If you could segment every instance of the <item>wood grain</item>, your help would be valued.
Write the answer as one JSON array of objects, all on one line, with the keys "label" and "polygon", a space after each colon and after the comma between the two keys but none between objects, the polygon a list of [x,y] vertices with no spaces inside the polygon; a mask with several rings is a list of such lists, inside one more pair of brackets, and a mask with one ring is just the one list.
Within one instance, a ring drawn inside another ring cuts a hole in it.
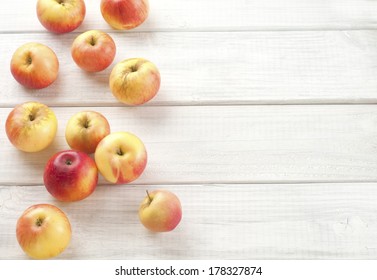
[{"label": "wood grain", "polygon": [[[39,203],[52,203],[65,211],[71,221],[73,233],[71,244],[59,258],[64,259],[351,259],[373,259],[377,254],[376,224],[377,200],[377,184],[353,184],[265,185],[191,185],[169,186],[101,186],[89,198],[77,203],[60,203],[52,199],[43,186],[25,187],[20,186],[0,187],[0,259],[23,259],[27,258],[18,245],[15,236],[15,225],[18,218],[27,207]],[[144,197],[146,189],[166,188],[180,196],[183,209],[183,220],[174,232],[153,235],[140,224],[137,215],[139,204]]]},{"label": "wood grain", "polygon": [[[224,0],[212,0],[208,1],[196,0],[150,0],[150,15],[146,22],[134,31],[209,31],[258,30],[291,30],[314,29],[318,30],[329,29],[368,29],[377,27],[377,21],[375,15],[377,11],[377,1],[363,0],[287,0],[283,1],[275,0],[238,0],[234,1]],[[0,32],[6,33],[11,32],[44,32],[45,30],[38,21],[36,14],[36,1],[22,0],[13,0],[4,5],[0,11]],[[87,14],[83,24],[77,31],[81,32],[88,29],[94,29],[111,30],[100,14],[100,0],[85,1],[87,8]]]},{"label": "wood grain", "polygon": [[[161,90],[154,99],[145,105],[202,105],[227,104],[231,105],[258,104],[288,104],[377,103],[377,31],[330,31],[328,32],[242,32],[140,33],[125,34],[111,33],[118,47],[116,59],[111,67],[101,73],[89,74],[78,68],[71,58],[70,48],[76,34],[57,36],[50,34],[28,34],[21,36],[17,34],[0,35],[0,65],[3,70],[0,80],[0,107],[12,107],[19,103],[36,99],[49,105],[58,106],[119,106],[120,104],[111,94],[108,84],[108,78],[112,68],[116,63],[130,57],[144,57],[152,61],[159,67],[162,78]],[[9,70],[9,63],[13,53],[17,47],[29,41],[37,41],[52,47],[60,60],[60,70],[58,80],[51,86],[42,90],[29,90],[16,83]]]},{"label": "wood grain", "polygon": [[[191,106],[139,107],[133,108],[119,107],[89,108],[102,113],[109,120],[112,131],[129,131],[139,136],[145,144],[148,152],[148,164],[144,174],[134,183],[141,184],[229,183],[314,182],[326,182],[377,181],[377,159],[375,155],[377,146],[377,107],[372,105],[368,106],[317,106]],[[87,108],[77,107],[63,108],[53,108],[59,121],[59,128],[57,138],[47,150],[39,153],[26,154],[15,149],[7,139],[5,133],[0,134],[0,184],[15,185],[42,184],[43,167],[47,161],[55,152],[69,148],[65,141],[64,134],[66,123],[73,114]],[[0,109],[0,116],[3,124],[11,109]]]},{"label": "wood grain", "polygon": [[[86,1],[87,14],[83,25],[72,34],[58,35],[47,32],[38,21],[35,8],[36,1],[14,0],[6,3],[0,10],[0,125],[3,129],[0,136],[0,259],[27,259],[16,242],[15,227],[17,219],[26,208],[36,203],[52,203],[63,209],[71,220],[73,231],[72,243],[59,259],[376,259],[377,167],[377,0],[239,0],[235,1],[221,0],[150,0],[151,12],[147,21],[140,27],[126,32],[113,31],[102,18],[99,7],[100,0]],[[100,184],[92,196],[78,203],[60,203],[53,199],[44,188],[42,178],[45,162],[56,152],[69,148],[64,139],[65,124],[73,114],[83,110],[97,110],[107,117],[113,131],[132,131],[144,141],[149,157],[147,168],[141,177],[130,185],[110,186],[100,176]],[[51,147],[40,153],[28,154],[17,151],[9,142],[4,131],[6,117],[14,105],[34,99],[52,106],[59,121],[58,135]],[[162,73],[162,87],[157,97],[143,107],[124,107],[111,95],[108,85],[108,76],[115,63],[130,57],[144,57],[154,62]],[[17,47],[32,40],[43,43],[55,50],[60,62],[59,79],[51,86],[39,91],[28,90],[17,84],[8,69],[11,56]],[[146,189],[168,188],[181,198],[184,214],[182,222],[173,233],[153,234],[142,227],[138,220],[137,211]],[[118,47],[114,64],[102,73],[86,74],[75,65],[70,55],[71,43],[79,33],[91,29],[99,29],[110,32]]]}]

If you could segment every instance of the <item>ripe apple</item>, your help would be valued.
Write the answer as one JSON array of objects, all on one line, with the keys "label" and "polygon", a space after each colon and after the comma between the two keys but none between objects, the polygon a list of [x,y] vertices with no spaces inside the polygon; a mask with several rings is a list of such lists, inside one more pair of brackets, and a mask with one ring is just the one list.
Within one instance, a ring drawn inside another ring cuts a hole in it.
[{"label": "ripe apple", "polygon": [[84,111],[77,113],[70,118],[67,124],[65,133],[65,137],[68,144],[72,149],[81,151],[89,154],[94,153],[97,146],[100,141],[106,136],[110,133],[110,126],[106,118],[101,114],[97,112],[93,111]]},{"label": "ripe apple", "polygon": [[119,101],[128,105],[140,105],[152,99],[157,93],[160,87],[160,74],[158,68],[151,62],[142,58],[131,58],[118,63],[113,69],[110,75],[109,82],[110,88],[113,94]]},{"label": "ripe apple", "polygon": [[93,159],[86,154],[79,151],[68,150],[59,152],[52,156],[46,164],[43,178],[45,186],[48,192],[57,199],[61,201],[69,202],[82,200],[92,194],[96,187],[98,179],[98,173],[96,165]]},{"label": "ripe apple", "polygon": [[11,143],[20,150],[26,152],[38,152],[48,147],[54,139],[57,131],[57,120],[53,111],[47,106],[38,102],[28,102],[16,106],[9,114],[6,121],[6,133]]},{"label": "ripe apple", "polygon": [[140,205],[139,212],[139,218],[142,224],[147,228],[152,231],[157,232],[162,232],[173,231],[180,222],[182,217],[182,213],[181,204],[177,196],[171,192],[166,190],[156,190],[149,193],[147,190],[147,195]]},{"label": "ripe apple", "polygon": [[71,236],[71,226],[69,221],[64,212],[55,206],[48,204],[38,204],[32,206],[25,210],[18,220],[16,228],[16,234],[18,242],[24,252],[32,258],[37,259],[46,259],[54,257],[63,252],[70,242]]},{"label": "ripe apple", "polygon": [[55,33],[65,33],[70,32],[76,29],[83,21],[85,16],[86,10],[85,4],[83,0],[37,0],[37,15],[39,20],[44,27],[48,30]]},{"label": "ripe apple", "polygon": [[148,16],[149,10],[149,4],[148,0],[102,0],[100,5],[101,11],[103,17],[109,25],[115,29],[121,30],[132,29],[138,26],[144,22]]},{"label": "ripe apple", "polygon": [[116,46],[111,36],[104,32],[96,30],[92,30],[83,33],[76,38],[73,43],[71,49],[71,54],[73,59],[78,66],[84,70],[90,72],[97,72],[101,71],[105,69],[113,62],[116,52]]},{"label": "ripe apple", "polygon": [[145,168],[147,163],[147,153],[143,142],[136,136],[128,132],[118,132],[110,134],[101,140],[96,149],[95,154],[95,161],[100,172],[106,180],[112,183],[121,184],[128,183],[135,180],[141,175]]},{"label": "ripe apple", "polygon": [[11,72],[14,78],[23,86],[34,89],[39,89],[47,87],[55,81],[58,75],[59,66],[59,62],[57,57],[53,50],[43,44],[31,42],[23,45],[15,51],[12,57],[10,65]]}]

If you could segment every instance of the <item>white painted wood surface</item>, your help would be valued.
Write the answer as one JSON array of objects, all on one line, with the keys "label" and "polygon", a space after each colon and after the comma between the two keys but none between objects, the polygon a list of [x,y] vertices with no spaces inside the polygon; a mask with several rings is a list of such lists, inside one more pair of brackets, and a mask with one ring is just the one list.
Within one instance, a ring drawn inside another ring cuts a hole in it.
[{"label": "white painted wood surface", "polygon": [[[353,257],[372,259],[377,255],[376,223],[377,203],[377,184],[350,184],[238,185],[211,185],[147,186],[101,186],[87,199],[78,203],[59,203],[52,199],[43,186],[25,187],[0,187],[0,222],[2,246],[1,251],[3,256],[12,259],[25,259],[23,252],[16,244],[14,224],[20,214],[20,209],[42,202],[53,203],[67,213],[71,222],[73,232],[71,244],[59,258],[64,259],[246,259],[254,258],[273,259],[279,258],[292,259],[346,259]],[[145,230],[138,220],[137,211],[146,189],[164,188],[172,191],[181,197],[184,212],[182,224],[172,233],[154,234]]]},{"label": "white painted wood surface", "polygon": [[[118,52],[113,64],[131,57],[144,57],[152,61],[159,67],[162,78],[162,85],[159,93],[148,105],[174,105],[253,104],[372,103],[377,102],[377,54],[375,50],[377,43],[377,31],[316,31],[312,32],[185,32],[111,33],[118,47]],[[21,36],[17,34],[0,34],[0,64],[2,69],[8,69],[11,56],[20,45],[30,41],[38,41],[51,47],[56,53],[60,61],[59,79],[51,86],[42,90],[26,90],[12,78],[10,71],[5,71],[0,77],[2,104],[11,107],[18,103],[36,99],[49,105],[60,106],[119,106],[119,102],[112,96],[108,86],[108,77],[112,67],[100,73],[88,74],[77,67],[71,58],[70,47],[77,34],[60,35],[32,33]]]},{"label": "white painted wood surface", "polygon": [[[99,0],[87,1],[87,14],[84,24],[74,33],[63,35],[49,34],[38,22],[35,12],[35,1],[16,0],[7,2],[0,11],[0,123],[3,128],[0,132],[0,259],[26,259],[15,238],[15,223],[25,208],[36,203],[51,203],[63,208],[73,224],[73,238],[70,247],[58,258],[65,259],[371,259],[377,259],[376,231],[377,227],[377,106],[377,1],[363,0],[279,0],[250,1],[151,0],[151,15],[144,25],[130,32],[111,31],[100,15]],[[113,131],[124,130],[134,132],[145,142],[149,153],[149,161],[145,174],[131,185],[108,186],[102,177],[96,192],[84,201],[73,203],[59,203],[49,195],[42,184],[43,166],[52,154],[68,147],[64,138],[65,125],[71,115],[85,109],[98,110],[108,118]],[[114,63],[126,58],[141,56],[156,62],[162,73],[162,87],[157,97],[144,107],[124,107],[111,96],[107,83],[111,68],[99,74],[85,74],[73,63],[69,51],[72,40],[82,31],[95,28],[109,31],[117,43],[118,51]],[[6,138],[4,127],[7,115],[15,105],[30,100],[35,100],[51,105],[59,120],[58,136],[52,146],[39,154],[25,154],[14,149]],[[18,46],[30,40],[48,44],[58,55],[61,65],[58,81],[47,89],[37,91],[25,90],[14,81],[9,70],[10,57]],[[184,211],[182,223],[173,233],[153,234],[144,229],[137,219],[137,208],[147,189],[171,189],[181,198]]]},{"label": "white painted wood surface", "polygon": [[[148,166],[137,184],[227,183],[316,182],[377,181],[377,107],[372,105],[366,106],[333,105],[325,106],[306,106],[291,105],[287,106],[186,106],[128,107],[91,107],[108,118],[113,131],[129,131],[139,136],[145,143],[149,156]],[[42,184],[43,169],[46,162],[56,151],[69,149],[64,136],[66,123],[73,114],[85,109],[81,107],[65,108],[53,108],[59,121],[59,130],[53,145],[41,153],[29,154],[16,150],[9,142],[5,134],[0,135],[0,153],[4,159],[11,157],[12,161],[0,161],[0,184],[19,184],[23,185]],[[0,109],[0,119],[5,119],[11,109]]]},{"label": "white painted wood surface", "polygon": [[[377,1],[369,0],[264,0],[206,0],[149,0],[151,9],[150,16],[144,24],[131,32],[146,31],[199,31],[208,30],[212,31],[255,30],[299,30],[304,29],[308,30],[317,29],[368,29],[377,27],[377,21],[375,15],[377,8]],[[34,31],[45,32],[35,15],[36,1],[28,0],[12,0],[1,8],[0,15],[1,20],[0,30],[4,32],[15,32]],[[96,29],[111,30],[102,18],[99,7],[100,0],[86,0],[87,14],[84,22],[78,31],[89,29]]]}]

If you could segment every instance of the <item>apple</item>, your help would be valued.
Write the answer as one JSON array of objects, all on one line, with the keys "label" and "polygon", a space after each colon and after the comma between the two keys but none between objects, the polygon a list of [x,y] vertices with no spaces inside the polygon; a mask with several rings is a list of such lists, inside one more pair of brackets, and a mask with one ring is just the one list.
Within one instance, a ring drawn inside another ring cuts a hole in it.
[{"label": "apple", "polygon": [[133,181],[139,177],[145,169],[147,162],[147,153],[144,144],[138,137],[131,133],[127,132],[116,132],[110,134],[101,140],[96,149],[95,154],[95,161],[100,172],[107,181],[118,184],[124,184]]},{"label": "apple", "polygon": [[160,87],[160,74],[158,68],[151,62],[142,58],[131,58],[118,63],[113,69],[110,75],[109,82],[110,88],[113,94],[119,101],[128,105],[140,105],[152,99],[157,93]]},{"label": "apple", "polygon": [[85,153],[78,151],[68,150],[66,151],[62,151],[57,153],[50,158],[46,164],[43,177],[45,186],[47,190],[52,196],[61,201],[69,202],[82,200],[92,194],[97,185],[98,179],[98,171],[94,160]]},{"label": "apple", "polygon": [[38,18],[41,24],[48,30],[55,33],[65,33],[70,32],[74,30],[81,25],[85,17],[86,9],[85,4],[83,0],[38,0],[36,9]]},{"label": "apple", "polygon": [[16,234],[18,242],[24,252],[32,258],[37,259],[46,259],[54,257],[62,253],[69,244],[71,237],[71,226],[69,220],[63,211],[55,206],[48,204],[38,204],[30,207],[24,211],[17,221],[16,230]]},{"label": "apple", "polygon": [[73,59],[78,66],[84,70],[90,72],[97,72],[101,71],[105,69],[113,62],[116,52],[116,46],[111,36],[104,32],[96,30],[92,30],[83,33],[78,36],[74,41],[71,48],[71,54]]},{"label": "apple", "polygon": [[48,147],[54,139],[57,131],[57,120],[53,111],[47,106],[38,102],[28,102],[16,106],[9,114],[7,118],[5,127],[7,136],[11,143],[20,150],[26,152],[38,152]]},{"label": "apple", "polygon": [[148,16],[149,10],[149,4],[148,0],[102,0],[100,6],[102,15],[105,20],[109,25],[115,29],[121,30],[125,30],[132,29],[138,26],[144,22]]},{"label": "apple", "polygon": [[177,196],[173,193],[169,191],[165,190],[156,190],[149,193],[147,190],[147,195],[142,202],[139,209],[139,218],[142,224],[148,229],[154,232],[165,232],[174,230],[181,220],[182,216],[182,210],[180,201]]},{"label": "apple", "polygon": [[81,151],[89,154],[94,153],[97,146],[100,141],[106,136],[110,133],[110,126],[107,120],[103,115],[98,112],[92,111],[84,111],[77,113],[70,118],[67,124],[65,133],[65,137],[68,144],[72,149]]},{"label": "apple", "polygon": [[11,72],[14,78],[23,86],[34,89],[39,89],[47,87],[57,79],[59,67],[59,62],[57,57],[53,50],[46,46],[39,43],[31,42],[23,45],[15,51],[12,57],[10,65]]}]

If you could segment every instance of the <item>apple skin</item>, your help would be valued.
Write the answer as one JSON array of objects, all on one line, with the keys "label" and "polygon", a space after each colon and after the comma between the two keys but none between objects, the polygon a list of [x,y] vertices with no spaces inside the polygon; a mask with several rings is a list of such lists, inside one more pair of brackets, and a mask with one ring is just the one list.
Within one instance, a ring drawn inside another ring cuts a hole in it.
[{"label": "apple skin", "polygon": [[54,257],[62,253],[69,244],[71,239],[71,226],[68,218],[63,211],[55,206],[48,204],[38,204],[30,207],[24,211],[17,221],[16,230],[16,236],[19,244],[25,253],[30,257],[36,259],[46,259]]},{"label": "apple skin", "polygon": [[53,50],[46,46],[39,43],[31,42],[23,45],[16,50],[13,55],[11,60],[10,67],[11,72],[16,81],[27,88],[36,89],[44,88],[52,84],[57,79],[59,68],[59,62],[57,57]]},{"label": "apple skin", "polygon": [[151,192],[145,197],[140,206],[139,211],[139,218],[142,224],[148,229],[154,232],[166,232],[174,230],[180,222],[182,217],[182,209],[180,201],[177,196],[173,193],[169,191],[165,190],[156,190]]},{"label": "apple skin", "polygon": [[86,154],[79,151],[68,150],[59,152],[52,156],[46,164],[43,178],[46,189],[50,194],[58,200],[66,202],[70,202],[82,200],[84,199],[94,192],[98,181],[98,171],[94,160]]},{"label": "apple skin", "polygon": [[81,25],[85,17],[86,11],[85,4],[83,0],[38,0],[36,9],[38,18],[41,24],[48,30],[55,33],[65,33],[70,32],[74,30]]},{"label": "apple skin", "polygon": [[127,30],[132,29],[140,25],[145,21],[148,16],[149,12],[149,4],[148,0],[102,0],[100,6],[102,15],[105,20],[109,25],[115,29],[122,30]]},{"label": "apple skin", "polygon": [[11,143],[18,149],[25,152],[38,152],[48,147],[54,139],[56,135],[58,122],[54,113],[48,106],[38,102],[28,102],[16,106],[9,114],[7,118],[5,127],[7,136]]},{"label": "apple skin", "polygon": [[101,140],[96,149],[95,154],[95,161],[100,172],[107,181],[117,184],[125,184],[133,181],[139,177],[145,169],[147,162],[147,153],[143,142],[136,136],[128,132],[116,132],[110,134]]},{"label": "apple skin", "polygon": [[94,153],[99,142],[106,136],[110,134],[110,126],[107,120],[103,115],[98,112],[92,111],[83,111],[78,113],[77,113],[70,118],[67,124],[65,133],[65,137],[68,144],[72,149],[81,151],[89,154]]},{"label": "apple skin", "polygon": [[160,87],[160,82],[161,80],[158,68],[151,62],[142,58],[130,58],[132,59],[127,59],[115,65],[110,75],[109,82],[110,88],[114,96],[121,102],[128,105],[140,105],[145,103],[152,99],[157,93]]},{"label": "apple skin", "polygon": [[73,59],[78,66],[82,69],[89,72],[97,72],[101,71],[105,69],[113,62],[116,52],[116,46],[111,36],[104,32],[96,30],[90,30],[79,35],[74,41],[71,48],[71,54]]}]

